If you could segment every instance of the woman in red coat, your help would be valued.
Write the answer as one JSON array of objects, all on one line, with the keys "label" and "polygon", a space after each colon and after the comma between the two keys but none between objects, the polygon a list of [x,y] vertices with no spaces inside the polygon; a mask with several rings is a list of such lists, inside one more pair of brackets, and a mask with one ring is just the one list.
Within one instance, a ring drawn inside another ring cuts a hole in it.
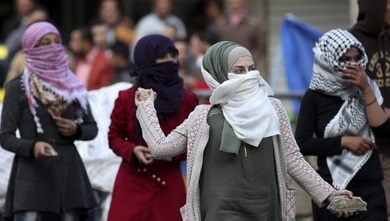
[{"label": "woman in red coat", "polygon": [[136,67],[132,74],[137,77],[137,84],[127,90],[119,92],[111,117],[111,123],[108,134],[109,146],[118,156],[122,157],[122,162],[118,171],[113,191],[112,200],[107,221],[182,221],[179,209],[185,204],[185,187],[180,168],[180,162],[185,159],[185,153],[175,158],[163,160],[155,160],[150,156],[148,147],[142,137],[142,133],[139,124],[135,115],[136,109],[134,102],[135,91],[140,87],[145,88],[151,88],[159,94],[155,102],[157,113],[163,130],[166,135],[184,121],[198,103],[196,95],[183,89],[183,81],[178,74],[179,64],[177,60],[178,51],[171,40],[161,35],[148,35],[138,41],[134,49],[134,60]]}]

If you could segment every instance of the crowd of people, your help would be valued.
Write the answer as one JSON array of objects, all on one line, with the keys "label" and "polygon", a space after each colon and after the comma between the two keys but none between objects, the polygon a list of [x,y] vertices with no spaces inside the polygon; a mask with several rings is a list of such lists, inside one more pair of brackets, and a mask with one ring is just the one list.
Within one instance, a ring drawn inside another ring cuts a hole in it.
[{"label": "crowd of people", "polygon": [[[110,116],[110,123],[107,129],[107,146],[121,161],[115,177],[107,221],[134,220],[160,221],[173,220],[199,221],[224,220],[295,220],[297,199],[295,190],[290,188],[290,176],[312,197],[313,220],[390,221],[390,183],[389,167],[390,103],[389,99],[390,77],[390,50],[388,46],[390,22],[390,0],[358,0],[359,12],[356,23],[350,30],[338,29],[329,30],[317,41],[313,50],[314,59],[311,84],[303,96],[296,129],[294,134],[282,102],[275,97],[262,72],[266,55],[265,34],[259,21],[247,13],[246,0],[206,0],[204,6],[207,23],[204,29],[190,32],[179,17],[172,13],[172,0],[154,0],[150,12],[135,23],[122,15],[118,0],[102,0],[97,14],[87,25],[75,28],[69,35],[69,44],[63,44],[64,37],[52,22],[48,11],[33,0],[16,0],[18,14],[3,24],[1,40],[8,50],[8,57],[0,62],[2,82],[5,92],[1,115],[0,142],[2,148],[14,154],[4,208],[1,212],[5,220],[24,221],[98,221],[96,210],[99,204],[99,191],[93,188],[75,142],[93,140],[97,135],[99,129],[88,99],[87,93],[120,82],[128,82],[130,86],[117,94]],[[331,203],[344,207],[358,198],[365,202],[366,208],[339,208],[339,214],[325,207]],[[317,171],[304,159],[304,155],[317,156]],[[193,90],[208,90],[211,96],[206,99],[195,94]],[[182,161],[186,161],[186,176],[182,176]]]},{"label": "crowd of people", "polygon": [[[260,60],[265,57],[265,34],[260,23],[256,18],[249,15],[246,8],[246,0],[207,0],[201,5],[203,13],[202,26],[188,29],[181,18],[172,13],[174,6],[172,0],[153,0],[149,13],[145,15],[135,22],[127,16],[123,15],[120,0],[101,0],[95,17],[90,19],[87,24],[74,28],[65,39],[70,39],[66,46],[70,61],[70,68],[82,81],[89,91],[121,81],[134,83],[134,79],[128,76],[127,72],[134,67],[134,61],[132,55],[136,42],[142,37],[149,34],[161,34],[180,44],[181,68],[180,74],[184,81],[184,86],[188,89],[206,89],[200,73],[199,61],[209,46],[223,39],[230,39],[243,45],[253,51],[255,57]],[[34,0],[14,0],[17,14],[4,22],[1,32],[0,43],[4,44],[8,50],[8,56],[0,61],[0,83],[2,87],[11,79],[19,75],[24,63],[23,54],[21,50],[20,38],[27,26],[37,21],[51,21],[50,14],[45,7]],[[230,35],[234,33],[239,35]]]}]

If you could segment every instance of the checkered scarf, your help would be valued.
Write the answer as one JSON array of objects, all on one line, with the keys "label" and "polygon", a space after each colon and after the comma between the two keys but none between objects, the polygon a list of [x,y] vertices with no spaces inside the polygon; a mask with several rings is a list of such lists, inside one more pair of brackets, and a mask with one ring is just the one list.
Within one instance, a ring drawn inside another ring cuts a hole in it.
[{"label": "checkered scarf", "polygon": [[[314,90],[330,95],[340,97],[344,102],[337,114],[328,124],[325,129],[324,137],[333,137],[343,135],[361,136],[369,139],[374,140],[373,134],[369,126],[365,108],[365,104],[360,90],[355,86],[348,83],[342,77],[343,72],[349,64],[338,60],[352,47],[356,47],[363,55],[358,64],[365,68],[367,62],[367,58],[362,45],[354,36],[347,31],[339,29],[335,29],[328,32],[323,35],[316,44],[314,50],[314,57],[313,76],[309,87]],[[355,175],[371,156],[372,150],[368,151],[363,155],[356,155],[347,150],[343,150],[341,154],[336,156],[328,157],[327,162],[333,181],[333,186],[337,189],[344,189]],[[380,94],[378,86],[370,78],[369,82],[375,93],[380,104],[383,100]]]},{"label": "checkered scarf", "polygon": [[69,104],[73,102],[78,102],[81,107],[76,120],[81,121],[81,117],[82,113],[87,111],[87,92],[85,88],[77,78],[73,72],[72,73],[68,66],[68,59],[64,47],[60,44],[37,47],[36,46],[41,38],[48,34],[55,34],[60,36],[59,31],[51,24],[47,22],[37,22],[28,27],[25,31],[22,37],[22,44],[26,62],[26,66],[22,77],[22,81],[26,94],[29,107],[34,116],[34,120],[36,124],[38,133],[43,133],[43,129],[36,112],[37,103],[30,88],[30,76],[34,74],[44,86]]}]

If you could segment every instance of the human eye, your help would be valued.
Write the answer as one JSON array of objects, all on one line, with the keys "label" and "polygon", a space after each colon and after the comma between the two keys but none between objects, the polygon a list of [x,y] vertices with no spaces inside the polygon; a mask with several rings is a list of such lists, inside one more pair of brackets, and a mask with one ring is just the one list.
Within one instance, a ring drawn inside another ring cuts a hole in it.
[{"label": "human eye", "polygon": [[45,46],[50,44],[50,41],[49,40],[44,38],[45,39],[43,39],[39,42],[39,46]]},{"label": "human eye", "polygon": [[166,59],[168,57],[168,53],[162,55],[158,57],[156,58],[158,59]]},{"label": "human eye", "polygon": [[179,61],[178,60],[178,53],[172,52],[170,54],[170,59],[175,62]]},{"label": "human eye", "polygon": [[56,44],[60,44],[61,43],[61,39],[58,37],[56,37],[54,41]]},{"label": "human eye", "polygon": [[169,55],[173,58],[177,58],[178,57],[178,53],[174,52],[169,52]]},{"label": "human eye", "polygon": [[339,61],[342,62],[346,62],[350,60],[345,56],[341,56],[343,57],[340,57]]},{"label": "human eye", "polygon": [[233,69],[233,73],[236,74],[244,74],[245,73],[245,69],[240,67],[237,67]]},{"label": "human eye", "polygon": [[363,55],[364,54],[360,53],[356,56],[356,61],[360,61],[363,57]]}]

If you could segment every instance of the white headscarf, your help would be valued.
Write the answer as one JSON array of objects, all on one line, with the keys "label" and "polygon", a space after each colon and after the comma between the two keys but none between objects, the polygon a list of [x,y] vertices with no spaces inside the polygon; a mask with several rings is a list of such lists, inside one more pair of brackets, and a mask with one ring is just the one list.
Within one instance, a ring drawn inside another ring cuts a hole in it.
[{"label": "white headscarf", "polygon": [[[259,71],[251,71],[246,74],[239,75],[230,73],[228,73],[229,80],[224,82],[215,88],[210,98],[210,104],[220,104],[222,108],[224,117],[232,127],[234,132],[239,139],[253,146],[257,147],[263,138],[272,136],[280,133],[278,119],[275,111],[269,100],[268,95],[271,90],[269,86],[260,75]],[[203,75],[209,75],[206,71],[202,68]],[[206,81],[210,81],[209,77]]]}]

